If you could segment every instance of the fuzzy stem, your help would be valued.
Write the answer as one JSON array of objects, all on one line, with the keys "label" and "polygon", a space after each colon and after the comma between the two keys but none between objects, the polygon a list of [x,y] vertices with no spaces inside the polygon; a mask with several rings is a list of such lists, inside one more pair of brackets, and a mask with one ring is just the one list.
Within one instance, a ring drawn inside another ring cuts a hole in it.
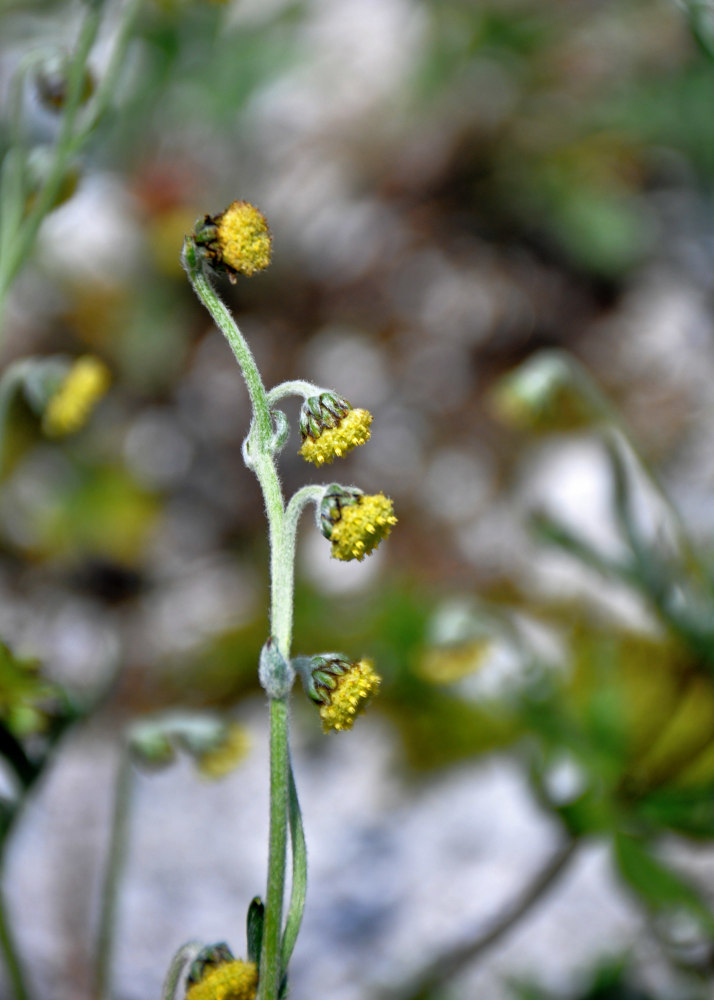
[{"label": "fuzzy stem", "polygon": [[[194,240],[188,237],[184,242],[183,262],[195,292],[227,339],[242,371],[252,404],[253,420],[249,443],[251,463],[263,493],[269,527],[271,578],[271,634],[285,660],[289,661],[292,636],[295,528],[296,518],[287,516],[271,445],[273,426],[268,398],[252,353],[230,313],[215,291],[204,270],[202,261]],[[287,698],[271,698],[270,703],[270,814],[268,870],[265,917],[260,963],[258,1000],[277,1000],[283,974],[281,959],[281,941],[287,858],[289,776],[290,772]]]},{"label": "fuzzy stem", "polygon": [[268,393],[268,402],[271,407],[277,402],[285,397],[298,395],[306,398],[319,395],[327,390],[313,383],[303,380],[293,380],[281,383],[273,388]]},{"label": "fuzzy stem", "polygon": [[270,699],[270,804],[269,859],[265,915],[260,966],[258,1000],[273,1000],[277,998],[282,976],[280,951],[286,870],[288,811],[287,786],[290,767],[288,743],[288,714],[287,699]]},{"label": "fuzzy stem", "polygon": [[118,912],[119,891],[126,860],[132,799],[134,771],[129,750],[126,746],[122,746],[115,786],[115,792],[108,860],[104,880],[95,972],[95,995],[98,1000],[111,1000],[111,981]]},{"label": "fuzzy stem", "polygon": [[[231,314],[214,289],[203,268],[199,252],[193,239],[187,237],[184,243],[182,261],[196,293],[227,340],[241,369],[250,396],[254,417],[254,444],[262,451],[272,435],[272,422],[265,388],[252,353]],[[268,464],[264,462],[262,473],[263,477],[268,469]],[[261,475],[255,470],[262,487],[263,483]],[[274,464],[269,456],[265,456],[273,468]]]}]

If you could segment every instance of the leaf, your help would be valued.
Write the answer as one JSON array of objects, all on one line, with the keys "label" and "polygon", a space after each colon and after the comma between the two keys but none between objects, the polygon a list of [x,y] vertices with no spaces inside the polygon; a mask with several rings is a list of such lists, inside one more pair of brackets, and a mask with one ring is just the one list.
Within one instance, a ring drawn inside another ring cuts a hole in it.
[{"label": "leaf", "polygon": [[624,880],[648,908],[661,914],[682,908],[696,919],[708,932],[714,934],[714,917],[696,889],[656,858],[642,840],[625,833],[616,832],[613,839],[614,853],[617,867]]},{"label": "leaf", "polygon": [[262,945],[265,907],[260,897],[254,897],[249,906],[247,917],[247,946],[248,960],[257,964],[260,962],[260,956]]}]

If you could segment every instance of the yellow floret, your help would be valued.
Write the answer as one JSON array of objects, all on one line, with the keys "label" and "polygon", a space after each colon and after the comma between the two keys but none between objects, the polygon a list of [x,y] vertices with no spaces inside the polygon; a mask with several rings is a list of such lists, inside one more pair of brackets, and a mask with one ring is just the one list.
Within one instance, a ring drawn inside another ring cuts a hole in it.
[{"label": "yellow floret", "polygon": [[306,460],[321,466],[326,463],[330,464],[335,457],[341,457],[356,447],[365,444],[370,438],[370,428],[373,418],[369,411],[357,408],[349,410],[341,419],[335,428],[327,428],[315,439],[308,436],[300,449],[299,454]]},{"label": "yellow floret", "polygon": [[186,1000],[254,1000],[256,994],[258,978],[258,970],[255,964],[237,960],[224,963],[206,974],[201,981],[191,986],[186,993]]},{"label": "yellow floret", "polygon": [[250,739],[246,729],[236,723],[231,723],[226,729],[224,738],[218,745],[202,754],[198,761],[198,770],[206,777],[212,779],[219,779],[232,771],[246,756],[250,747]]},{"label": "yellow floret", "polygon": [[43,416],[43,430],[50,436],[60,436],[74,433],[84,425],[95,406],[105,393],[110,383],[110,375],[106,366],[95,356],[84,356],[76,361],[48,403]]},{"label": "yellow floret", "polygon": [[271,238],[266,219],[259,210],[249,203],[235,200],[215,221],[217,236],[218,254],[222,264],[229,269],[249,276],[267,267],[271,259]]},{"label": "yellow floret", "polygon": [[331,546],[331,555],[335,558],[345,561],[356,559],[360,561],[374,550],[382,539],[390,534],[392,526],[397,523],[391,500],[380,493],[372,496],[360,496],[358,502],[342,508],[340,518],[332,527],[330,536]]},{"label": "yellow floret", "polygon": [[356,716],[364,710],[379,690],[381,679],[374,669],[370,660],[362,660],[353,664],[351,669],[344,674],[336,677],[336,687],[330,694],[330,703],[321,706],[319,713],[322,720],[324,732],[348,730],[352,728]]}]

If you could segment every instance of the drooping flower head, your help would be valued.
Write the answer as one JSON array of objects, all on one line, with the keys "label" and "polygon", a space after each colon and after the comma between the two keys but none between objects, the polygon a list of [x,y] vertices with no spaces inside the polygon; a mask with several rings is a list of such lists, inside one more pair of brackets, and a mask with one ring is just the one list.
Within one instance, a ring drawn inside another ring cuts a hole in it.
[{"label": "drooping flower head", "polygon": [[382,539],[387,537],[397,521],[391,500],[382,494],[366,495],[356,488],[333,484],[327,488],[320,505],[320,519],[322,534],[331,541],[331,556],[344,561],[356,560],[360,561],[374,550]]},{"label": "drooping flower head", "polygon": [[246,201],[234,201],[225,211],[216,216],[206,216],[197,224],[194,235],[197,244],[202,247],[206,258],[214,268],[227,272],[230,280],[235,283],[237,274],[252,275],[268,266],[271,260],[272,240],[266,219],[256,207]]},{"label": "drooping flower head", "polygon": [[42,426],[48,436],[61,436],[75,433],[86,423],[93,409],[106,392],[111,381],[109,371],[102,361],[89,354],[78,359],[70,368],[48,401],[43,415]]},{"label": "drooping flower head", "polygon": [[366,409],[353,409],[346,400],[332,392],[324,392],[319,395],[307,398],[301,407],[300,418],[300,429],[302,440],[302,446],[299,453],[306,461],[312,462],[319,466],[330,463],[336,457],[341,457],[357,446],[363,445],[370,438],[370,427],[373,417]]},{"label": "drooping flower head", "polygon": [[340,653],[329,653],[311,657],[305,669],[300,671],[307,694],[318,705],[324,732],[351,730],[357,715],[364,711],[379,690],[381,679],[374,669],[371,661],[365,659],[355,662]]},{"label": "drooping flower head", "polygon": [[186,1000],[254,1000],[257,991],[258,977],[258,969],[255,963],[234,959],[229,947],[224,943],[203,948],[192,964],[186,982]]}]

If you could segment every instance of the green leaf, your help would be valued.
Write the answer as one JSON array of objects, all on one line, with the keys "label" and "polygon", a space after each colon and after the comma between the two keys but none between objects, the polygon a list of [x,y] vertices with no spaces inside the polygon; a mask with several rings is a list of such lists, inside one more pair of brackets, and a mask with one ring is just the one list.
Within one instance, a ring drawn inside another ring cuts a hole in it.
[{"label": "green leaf", "polygon": [[260,897],[254,897],[249,906],[247,917],[247,951],[249,961],[259,964],[260,956],[262,945],[265,907]]},{"label": "green leaf", "polygon": [[687,911],[710,933],[714,933],[714,916],[699,894],[697,890],[654,856],[648,846],[641,839],[618,831],[613,838],[614,853],[617,867],[624,880],[648,908],[659,913],[680,909]]}]

